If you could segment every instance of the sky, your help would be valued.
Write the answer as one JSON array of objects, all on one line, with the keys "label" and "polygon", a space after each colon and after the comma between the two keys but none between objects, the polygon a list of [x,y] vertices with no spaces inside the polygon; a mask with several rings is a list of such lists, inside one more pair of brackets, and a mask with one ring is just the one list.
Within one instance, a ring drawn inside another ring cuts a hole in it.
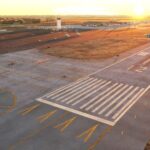
[{"label": "sky", "polygon": [[0,0],[0,15],[140,15],[148,15],[150,14],[150,10],[149,8],[150,4],[150,0]]}]

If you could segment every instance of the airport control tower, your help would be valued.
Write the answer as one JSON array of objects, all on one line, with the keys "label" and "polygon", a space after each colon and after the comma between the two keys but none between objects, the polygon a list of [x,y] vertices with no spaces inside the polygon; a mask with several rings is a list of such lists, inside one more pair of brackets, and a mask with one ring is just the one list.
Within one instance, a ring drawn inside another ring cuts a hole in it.
[{"label": "airport control tower", "polygon": [[58,31],[62,29],[62,25],[60,24],[62,23],[61,18],[57,18],[57,29]]}]

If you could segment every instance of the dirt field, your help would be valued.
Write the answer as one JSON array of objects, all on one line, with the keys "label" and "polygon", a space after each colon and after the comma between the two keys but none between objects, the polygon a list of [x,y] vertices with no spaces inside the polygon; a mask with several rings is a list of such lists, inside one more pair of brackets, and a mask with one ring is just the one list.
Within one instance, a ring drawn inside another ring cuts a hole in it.
[{"label": "dirt field", "polygon": [[[147,25],[140,26],[136,28],[112,30],[108,31],[104,30],[98,30],[81,32],[81,35],[77,35],[76,32],[69,32],[65,31],[59,32],[51,32],[47,30],[24,30],[6,34],[0,34],[0,53],[5,53],[29,49],[33,48],[37,48],[42,52],[51,55],[61,57],[80,59],[95,59],[106,58],[118,55],[121,53],[137,47],[147,43],[150,41],[145,36],[145,34],[150,33],[150,27],[147,23]],[[65,37],[66,34],[68,34],[72,37]],[[78,18],[79,22],[80,18]]]},{"label": "dirt field", "polygon": [[[63,32],[49,33],[45,33],[45,34],[41,32],[36,33],[34,32],[21,32],[17,33],[9,34],[4,34],[0,35],[0,53],[6,53],[20,50],[24,50],[34,48],[38,48],[40,46],[46,45],[46,44],[54,42],[52,43],[54,43],[58,41],[64,40],[65,34],[67,34],[67,32]],[[71,32],[69,33],[72,37],[75,33]]]},{"label": "dirt field", "polygon": [[[85,59],[93,59],[106,58],[118,55],[121,53],[137,47],[144,44],[148,43],[149,41],[150,40],[145,37],[145,34],[150,32],[150,28],[138,28],[127,29],[111,31],[90,31],[82,33],[80,37],[78,37],[75,39],[69,39],[65,41],[49,45],[45,45],[44,47],[41,47],[41,51],[47,54],[57,56],[70,58]],[[49,48],[46,47],[51,47]]]}]

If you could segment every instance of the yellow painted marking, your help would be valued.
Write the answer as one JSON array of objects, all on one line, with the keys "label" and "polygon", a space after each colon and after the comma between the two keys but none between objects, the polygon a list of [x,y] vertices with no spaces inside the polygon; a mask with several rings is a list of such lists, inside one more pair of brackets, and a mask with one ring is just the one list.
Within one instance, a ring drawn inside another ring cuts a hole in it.
[{"label": "yellow painted marking", "polygon": [[128,70],[128,71],[132,69],[134,66],[135,65],[133,65],[129,67]]},{"label": "yellow painted marking", "polygon": [[21,113],[21,115],[25,116],[26,115],[33,111],[35,109],[39,107],[40,105],[41,104],[38,104],[34,105],[24,109]]},{"label": "yellow painted marking", "polygon": [[58,108],[62,109],[66,111],[71,112],[73,113],[87,118],[98,121],[98,122],[102,122],[109,125],[114,126],[115,124],[111,121],[101,118],[88,114],[77,110],[66,107],[52,102],[51,102],[40,98],[36,100],[39,101],[39,102],[47,104],[52,106]]},{"label": "yellow painted marking", "polygon": [[136,69],[138,70],[134,70],[139,73],[144,72],[140,69]]},{"label": "yellow painted marking", "polygon": [[1,109],[6,109],[6,111],[2,113],[0,113],[0,116],[6,115],[5,114],[10,112],[14,109],[16,105],[17,99],[14,93],[11,91],[7,89],[0,89],[0,92],[6,92],[6,91],[11,93],[12,95],[12,104],[8,106],[6,106],[0,105],[0,109],[3,108]]},{"label": "yellow painted marking", "polygon": [[59,121],[61,120],[68,114],[70,113],[66,111],[67,112],[65,112],[59,117],[55,119],[49,123],[49,127],[50,125],[54,125]]},{"label": "yellow painted marking", "polygon": [[88,142],[88,141],[96,130],[99,125],[100,124],[97,124],[93,126],[92,127],[85,131],[81,134],[76,137],[80,138],[85,137],[84,140],[85,143]]},{"label": "yellow painted marking", "polygon": [[17,98],[13,93],[13,101],[12,105],[10,105],[8,110],[6,111],[8,112],[12,112],[12,110],[16,107],[17,103]]},{"label": "yellow painted marking", "polygon": [[95,142],[90,146],[88,150],[94,150],[96,147],[106,135],[109,131],[110,133],[110,130],[113,128],[110,126],[108,127],[103,131]]},{"label": "yellow painted marking", "polygon": [[[37,135],[43,131],[45,129],[52,125],[51,121],[50,123],[47,124],[43,127],[39,129],[32,130],[31,133],[28,134],[24,137],[20,139],[19,138],[19,142],[18,140],[15,144],[9,145],[11,146],[7,149],[9,150],[13,150],[18,146],[16,145],[20,145],[31,139],[33,137]],[[66,112],[64,113],[59,117],[57,119],[56,118],[54,122],[56,122],[61,119],[65,117],[68,113],[69,112]]]},{"label": "yellow painted marking", "polygon": [[[12,99],[13,103],[12,104],[8,106],[4,106],[0,105],[0,108],[4,108],[8,109],[6,108],[10,109],[15,107],[16,105],[16,101],[17,99],[14,93],[11,91],[7,89],[0,89],[1,94],[3,92],[8,92],[12,95]],[[3,96],[3,99],[6,100],[7,96],[5,96],[7,95]]]},{"label": "yellow painted marking", "polygon": [[51,111],[45,114],[38,117],[37,120],[41,123],[43,123],[45,121],[57,112],[59,110],[53,110],[55,111]]},{"label": "yellow painted marking", "polygon": [[62,132],[68,127],[70,126],[68,125],[70,125],[75,121],[77,117],[76,116],[72,118],[54,127],[54,128],[59,129],[60,129],[61,133]]}]

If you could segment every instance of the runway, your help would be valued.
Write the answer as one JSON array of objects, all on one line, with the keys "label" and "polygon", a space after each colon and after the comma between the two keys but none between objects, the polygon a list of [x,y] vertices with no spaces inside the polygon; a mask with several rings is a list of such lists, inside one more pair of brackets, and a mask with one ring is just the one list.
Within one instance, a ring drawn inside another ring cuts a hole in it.
[{"label": "runway", "polygon": [[[13,94],[14,98],[8,101],[2,101],[5,106],[13,106],[11,110],[3,109],[4,115],[3,113],[0,119],[0,132],[2,136],[0,138],[0,150],[42,150],[51,150],[98,150],[102,149],[109,150],[142,150],[149,139],[150,127],[149,129],[150,119],[149,115],[150,105],[149,101],[150,95],[149,87],[150,83],[150,66],[149,61],[150,49],[150,45],[147,45],[122,54],[118,57],[114,57],[106,60],[87,61],[59,58],[50,56],[46,56],[42,54],[36,49],[0,55],[0,87],[4,89],[6,94],[1,93],[1,97],[5,97],[8,100],[8,91]],[[10,65],[13,61],[14,65]]]},{"label": "runway", "polygon": [[[100,69],[84,78],[77,80],[77,81],[63,87],[57,89],[37,99],[37,101],[68,111],[97,121],[103,123],[113,126],[122,118],[137,101],[141,99],[144,94],[149,91],[150,87],[150,81],[148,77],[147,82],[143,81],[137,83],[136,81],[144,75],[135,73],[127,68],[131,65],[136,65],[140,61],[144,59],[145,57],[150,56],[150,48],[148,47],[138,52],[124,58],[110,65]],[[114,71],[117,70],[119,70],[119,72]]]}]

